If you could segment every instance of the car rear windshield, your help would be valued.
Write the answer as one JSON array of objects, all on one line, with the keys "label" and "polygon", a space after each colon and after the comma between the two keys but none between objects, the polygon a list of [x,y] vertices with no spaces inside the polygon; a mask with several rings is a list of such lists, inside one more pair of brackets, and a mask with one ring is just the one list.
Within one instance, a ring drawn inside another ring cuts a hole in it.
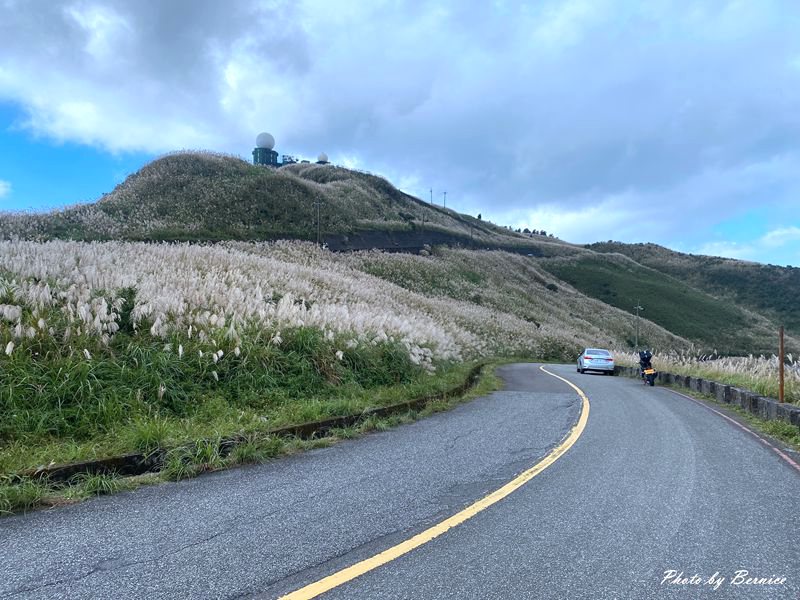
[{"label": "car rear windshield", "polygon": [[587,349],[585,353],[591,355],[610,356],[610,352],[606,350],[600,349]]}]

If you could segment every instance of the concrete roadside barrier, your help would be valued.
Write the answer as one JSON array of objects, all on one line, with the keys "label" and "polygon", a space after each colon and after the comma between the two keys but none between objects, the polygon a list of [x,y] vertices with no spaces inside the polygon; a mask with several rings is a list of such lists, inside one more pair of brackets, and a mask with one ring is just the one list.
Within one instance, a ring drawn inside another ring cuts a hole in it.
[{"label": "concrete roadside barrier", "polygon": [[[736,406],[765,420],[778,420],[790,423],[800,428],[800,406],[787,403],[780,403],[776,399],[765,397],[754,392],[707,379],[681,375],[665,372],[658,372],[658,382],[667,385],[673,385],[714,397],[719,402]],[[630,377],[639,377],[639,371],[637,367],[620,366],[616,369],[620,374]]]}]

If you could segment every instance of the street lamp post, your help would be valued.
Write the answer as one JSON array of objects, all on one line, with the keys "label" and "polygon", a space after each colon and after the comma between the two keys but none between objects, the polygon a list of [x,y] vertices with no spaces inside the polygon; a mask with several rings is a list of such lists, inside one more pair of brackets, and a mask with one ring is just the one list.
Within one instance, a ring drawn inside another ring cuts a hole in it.
[{"label": "street lamp post", "polygon": [[317,228],[316,237],[317,245],[321,246],[321,219],[320,210],[322,201],[320,199],[316,199],[314,202],[316,209],[316,214]]},{"label": "street lamp post", "polygon": [[639,348],[639,311],[644,309],[640,304],[640,302],[637,298],[637,306],[633,307],[636,311],[636,327],[635,346],[637,352]]},{"label": "street lamp post", "polygon": [[779,331],[779,358],[778,356],[779,364],[779,402],[783,403],[785,399],[784,396],[784,365],[785,359],[784,336],[784,326],[781,324]]}]

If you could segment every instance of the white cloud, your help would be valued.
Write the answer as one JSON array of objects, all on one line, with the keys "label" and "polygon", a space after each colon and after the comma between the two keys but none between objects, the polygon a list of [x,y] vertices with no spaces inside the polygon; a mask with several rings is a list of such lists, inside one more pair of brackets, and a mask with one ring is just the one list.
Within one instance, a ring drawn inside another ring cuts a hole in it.
[{"label": "white cloud", "polygon": [[800,227],[791,226],[772,230],[757,238],[743,242],[724,240],[705,243],[691,250],[692,253],[754,261],[767,264],[800,266]]},{"label": "white cloud", "polygon": [[130,25],[125,18],[110,7],[96,4],[74,4],[64,9],[65,15],[74,21],[86,34],[84,49],[89,54],[97,61],[115,60],[122,46],[133,34]]},{"label": "white cloud", "polygon": [[635,206],[622,195],[601,200],[588,206],[565,207],[557,204],[543,204],[526,211],[522,210],[503,213],[497,216],[489,213],[489,218],[516,228],[527,228],[545,231],[565,240],[575,243],[587,243],[604,239],[606,232],[613,231],[618,233],[619,238],[634,235],[646,223],[646,217],[638,212]]},{"label": "white cloud", "polygon": [[12,187],[10,182],[2,180],[0,180],[0,199],[1,199],[9,195],[11,192]]},{"label": "white cloud", "polygon": [[744,243],[732,241],[716,241],[703,244],[696,248],[692,249],[691,253],[710,256],[715,256],[745,260],[757,260],[758,250],[757,243]]},{"label": "white cloud", "polygon": [[800,247],[800,227],[792,226],[790,227],[782,228],[771,231],[764,236],[760,241],[766,246],[780,248],[785,247],[791,244],[796,244]]},{"label": "white cloud", "polygon": [[606,2],[599,0],[564,0],[562,3],[551,5],[543,11],[540,19],[536,19],[537,23],[533,35],[549,49],[561,49],[579,42],[589,24],[598,17],[603,18],[602,14],[608,8]]},{"label": "white cloud", "polygon": [[792,0],[755,3],[697,0],[689,11],[676,1],[543,0],[538,2],[382,1],[334,4],[323,0],[221,3],[214,0],[101,0],[0,2],[0,99],[21,106],[26,115],[20,125],[36,136],[60,142],[76,142],[115,151],[140,150],[156,153],[184,148],[204,148],[248,156],[256,134],[264,129],[276,135],[277,151],[313,158],[324,150],[334,162],[381,173],[423,199],[448,189],[448,204],[505,224],[545,229],[576,243],[612,239],[701,247],[716,225],[755,206],[791,223],[800,182],[800,68],[800,40],[793,25],[800,16],[800,4]]}]

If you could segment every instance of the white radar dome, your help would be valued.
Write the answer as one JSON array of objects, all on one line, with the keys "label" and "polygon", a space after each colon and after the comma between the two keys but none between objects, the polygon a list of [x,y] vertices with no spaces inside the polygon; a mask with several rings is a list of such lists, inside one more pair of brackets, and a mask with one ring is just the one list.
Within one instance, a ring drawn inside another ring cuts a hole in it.
[{"label": "white radar dome", "polygon": [[261,132],[257,137],[256,142],[256,146],[260,148],[265,148],[271,150],[274,148],[275,142],[274,137],[270,134],[266,132]]},{"label": "white radar dome", "polygon": [[328,157],[326,153],[323,152],[319,154],[318,158],[318,162],[328,162]]}]

